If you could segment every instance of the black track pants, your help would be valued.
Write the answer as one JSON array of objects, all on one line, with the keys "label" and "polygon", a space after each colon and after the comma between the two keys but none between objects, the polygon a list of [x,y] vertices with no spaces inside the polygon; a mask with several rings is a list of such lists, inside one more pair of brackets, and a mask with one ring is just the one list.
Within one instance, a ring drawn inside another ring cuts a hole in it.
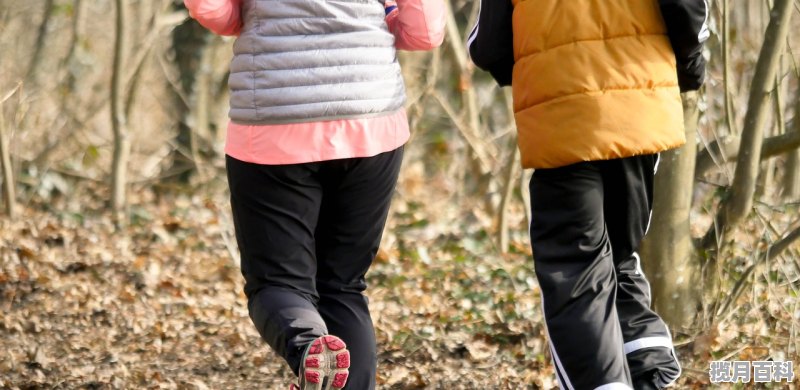
[{"label": "black track pants", "polygon": [[665,323],[650,308],[650,292],[648,283],[641,270],[638,249],[648,227],[652,205],[653,179],[657,163],[657,154],[622,159],[579,163],[560,168],[535,170],[530,184],[532,207],[531,236],[536,274],[541,287],[543,307],[557,375],[562,389],[651,389],[662,388],[679,377],[680,368],[672,347],[671,337]]},{"label": "black track pants", "polygon": [[285,359],[294,372],[298,372],[305,347],[317,337],[327,334],[336,335],[345,341],[351,353],[351,369],[346,389],[362,390],[375,388],[377,356],[375,336],[367,300],[363,293],[366,288],[365,275],[377,252],[401,164],[403,152],[401,148],[374,157],[347,159],[292,165],[262,165],[243,162],[228,156],[226,160],[234,221],[250,315],[260,334],[276,353]]}]

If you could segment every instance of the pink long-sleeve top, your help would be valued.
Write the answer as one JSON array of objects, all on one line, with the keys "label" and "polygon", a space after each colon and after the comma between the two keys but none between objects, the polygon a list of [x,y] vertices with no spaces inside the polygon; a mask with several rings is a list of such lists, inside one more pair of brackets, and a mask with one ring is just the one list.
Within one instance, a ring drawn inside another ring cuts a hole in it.
[{"label": "pink long-sleeve top", "polygon": [[[228,124],[225,152],[232,157],[243,161],[269,165],[292,164],[348,158],[369,157],[398,148],[407,142],[410,135],[405,108],[392,113],[375,117],[274,125],[243,125],[232,122]],[[387,11],[386,22],[389,30],[395,37],[395,48],[402,50],[430,50],[440,45],[444,37],[445,21],[443,0],[386,0],[385,7]],[[183,0],[191,16],[202,25],[217,34],[236,36],[242,29],[241,0]]]}]

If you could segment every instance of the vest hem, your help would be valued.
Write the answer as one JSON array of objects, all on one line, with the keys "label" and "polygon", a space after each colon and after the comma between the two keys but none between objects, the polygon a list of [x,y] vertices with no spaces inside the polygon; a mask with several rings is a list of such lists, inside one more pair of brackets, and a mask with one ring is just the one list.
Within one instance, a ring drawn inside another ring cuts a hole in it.
[{"label": "vest hem", "polygon": [[319,117],[310,117],[294,119],[276,120],[269,120],[271,119],[250,121],[231,118],[231,122],[240,125],[250,126],[273,125],[295,124],[302,123],[322,122],[339,120],[358,119],[367,119],[393,115],[404,109],[404,105],[396,109],[384,111],[379,113],[375,113],[352,115],[339,115]]}]

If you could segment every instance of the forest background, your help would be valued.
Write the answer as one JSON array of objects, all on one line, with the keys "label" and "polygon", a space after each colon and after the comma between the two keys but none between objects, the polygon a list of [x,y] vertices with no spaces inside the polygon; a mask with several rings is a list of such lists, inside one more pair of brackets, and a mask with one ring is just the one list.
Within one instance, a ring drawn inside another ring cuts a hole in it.
[{"label": "forest background", "polygon": [[[223,153],[228,101],[227,76],[232,40],[211,35],[190,19],[179,0],[0,0],[0,353],[0,387],[15,389],[64,388],[165,388],[172,389],[285,388],[292,374],[260,341],[247,315],[228,202]],[[368,277],[370,299],[379,343],[379,388],[504,389],[555,388],[527,234],[530,172],[520,169],[509,93],[471,65],[463,42],[478,13],[477,1],[447,0],[448,26],[444,45],[429,53],[399,53],[408,88],[408,110],[412,134],[380,253]],[[704,53],[709,62],[706,87],[683,97],[688,145],[662,155],[651,231],[641,256],[651,284],[654,305],[670,324],[685,371],[678,388],[708,388],[708,367],[711,360],[792,360],[798,363],[800,312],[800,67],[800,3],[794,0],[712,0],[709,21],[712,34]]]}]

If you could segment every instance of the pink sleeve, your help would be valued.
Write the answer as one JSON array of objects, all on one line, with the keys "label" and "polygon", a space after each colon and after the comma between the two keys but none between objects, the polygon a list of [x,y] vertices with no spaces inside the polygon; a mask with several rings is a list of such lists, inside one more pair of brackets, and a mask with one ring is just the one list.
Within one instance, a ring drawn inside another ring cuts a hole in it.
[{"label": "pink sleeve", "polygon": [[395,2],[386,0],[386,8],[389,12],[386,18],[387,25],[396,39],[395,46],[401,50],[430,50],[437,47],[442,43],[445,33],[445,9],[443,1],[450,0],[396,0],[396,9],[391,10]]},{"label": "pink sleeve", "polygon": [[241,15],[241,0],[184,0],[185,5],[189,11],[191,17],[195,19],[202,25],[213,32],[220,35],[239,35],[242,26]]}]

